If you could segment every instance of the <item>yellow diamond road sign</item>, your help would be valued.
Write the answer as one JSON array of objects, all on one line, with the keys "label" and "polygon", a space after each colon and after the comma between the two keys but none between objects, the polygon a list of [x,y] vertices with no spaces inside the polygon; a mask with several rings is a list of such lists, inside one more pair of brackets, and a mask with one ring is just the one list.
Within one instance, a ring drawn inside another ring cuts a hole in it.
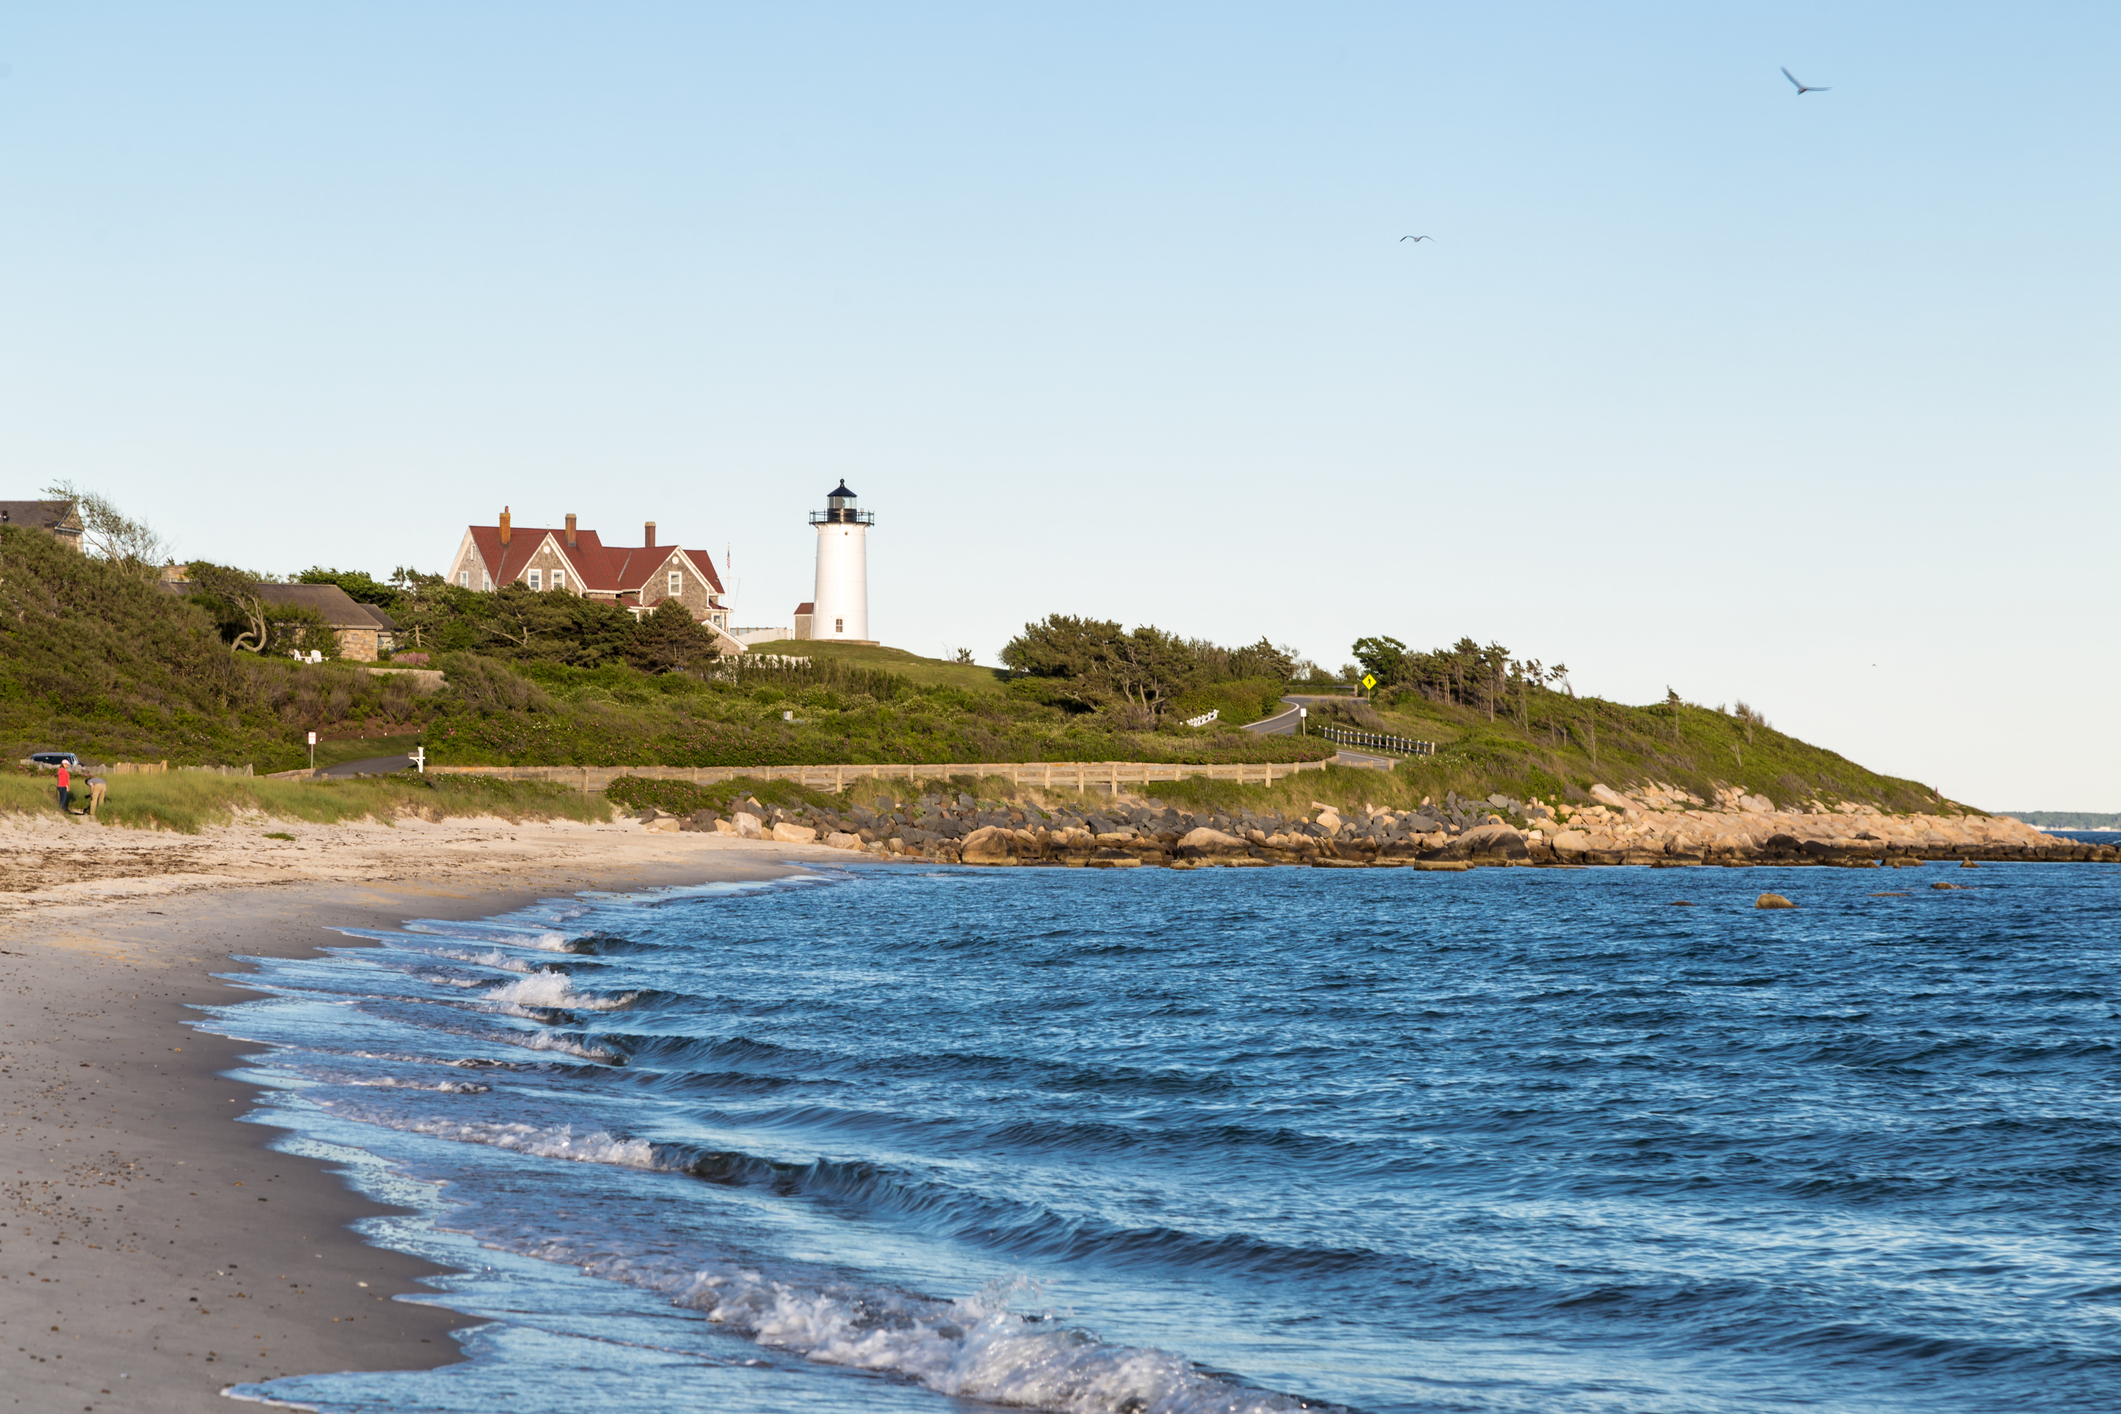
[{"label": "yellow diamond road sign", "polygon": [[1377,679],[1372,674],[1366,674],[1362,679],[1362,685],[1367,689],[1374,689],[1377,683]]}]

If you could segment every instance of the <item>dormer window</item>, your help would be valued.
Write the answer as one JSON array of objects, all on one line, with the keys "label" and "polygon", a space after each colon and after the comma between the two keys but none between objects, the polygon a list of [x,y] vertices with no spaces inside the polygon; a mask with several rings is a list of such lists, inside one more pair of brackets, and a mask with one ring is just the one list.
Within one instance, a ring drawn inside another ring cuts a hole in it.
[{"label": "dormer window", "polygon": [[682,574],[678,571],[671,571],[668,575],[668,595],[677,597],[682,591]]}]

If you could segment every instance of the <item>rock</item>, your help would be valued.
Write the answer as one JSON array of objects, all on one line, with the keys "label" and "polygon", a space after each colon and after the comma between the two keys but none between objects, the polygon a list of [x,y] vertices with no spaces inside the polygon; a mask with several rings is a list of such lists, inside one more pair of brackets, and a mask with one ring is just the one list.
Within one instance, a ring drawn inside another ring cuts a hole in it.
[{"label": "rock", "polygon": [[857,850],[862,847],[863,841],[859,834],[837,831],[827,835],[824,842],[830,847],[849,850]]},{"label": "rock", "polygon": [[1755,905],[1757,909],[1781,909],[1796,908],[1795,904],[1784,896],[1770,892],[1760,894]]},{"label": "rock", "polygon": [[1331,834],[1337,833],[1343,825],[1342,817],[1334,809],[1328,808],[1318,816],[1317,824]]},{"label": "rock", "polygon": [[733,819],[736,834],[740,837],[750,839],[763,839],[764,834],[760,817],[747,811],[739,811],[734,814]]},{"label": "rock", "polygon": [[647,822],[645,828],[650,831],[659,832],[677,832],[682,828],[682,823],[677,817],[669,816],[663,816]]},{"label": "rock", "polygon": [[714,822],[713,829],[718,833],[735,837],[739,832],[736,826],[732,821],[725,819],[719,819]]},{"label": "rock", "polygon": [[1242,855],[1246,853],[1246,843],[1236,837],[1202,825],[1180,836],[1174,850],[1181,858],[1197,858],[1233,854]]},{"label": "rock", "polygon": [[816,840],[818,832],[812,828],[784,822],[775,823],[770,837],[777,842],[800,843],[809,843]]},{"label": "rock", "polygon": [[1468,831],[1459,837],[1458,845],[1468,855],[1500,856],[1505,858],[1524,859],[1529,857],[1529,850],[1523,838],[1514,828],[1500,824],[1486,824]]},{"label": "rock", "polygon": [[1589,792],[1593,800],[1608,807],[1632,813],[1640,809],[1639,805],[1602,784],[1593,784]]},{"label": "rock", "polygon": [[1000,827],[988,826],[975,831],[964,839],[960,847],[960,861],[969,865],[1014,865],[1017,842],[1012,831]]},{"label": "rock", "polygon": [[1565,829],[1555,833],[1549,843],[1555,854],[1565,859],[1571,859],[1580,856],[1592,847],[1591,837],[1582,830]]},{"label": "rock", "polygon": [[1932,883],[1931,888],[1934,890],[1955,890],[1964,886],[1948,882],[1939,881]]}]

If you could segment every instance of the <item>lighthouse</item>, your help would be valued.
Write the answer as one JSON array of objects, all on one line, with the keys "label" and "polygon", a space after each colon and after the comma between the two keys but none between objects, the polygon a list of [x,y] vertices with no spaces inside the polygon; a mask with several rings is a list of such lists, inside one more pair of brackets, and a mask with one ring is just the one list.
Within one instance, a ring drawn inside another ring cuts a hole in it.
[{"label": "lighthouse", "polygon": [[842,481],[827,497],[827,509],[810,513],[809,519],[817,533],[816,579],[809,623],[810,638],[872,644],[867,615],[866,570],[866,530],[874,521],[874,513],[857,509],[855,495]]}]

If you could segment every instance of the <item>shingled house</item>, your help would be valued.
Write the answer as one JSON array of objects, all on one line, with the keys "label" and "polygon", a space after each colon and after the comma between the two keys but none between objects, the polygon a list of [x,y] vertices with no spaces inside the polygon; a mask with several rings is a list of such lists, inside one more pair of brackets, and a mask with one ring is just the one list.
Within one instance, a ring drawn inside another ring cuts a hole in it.
[{"label": "shingled house", "polygon": [[84,526],[75,503],[69,500],[51,501],[0,501],[0,524],[43,531],[76,551],[81,551]]},{"label": "shingled house", "polygon": [[678,601],[699,623],[715,632],[724,653],[743,652],[745,646],[729,634],[723,586],[708,553],[657,543],[655,521],[644,524],[644,544],[637,547],[607,546],[595,530],[579,528],[576,515],[569,513],[562,528],[514,526],[510,510],[505,506],[496,525],[467,527],[446,577],[459,587],[489,592],[501,584],[519,583],[538,592],[557,590],[615,603],[638,615],[651,612],[668,599]]}]

